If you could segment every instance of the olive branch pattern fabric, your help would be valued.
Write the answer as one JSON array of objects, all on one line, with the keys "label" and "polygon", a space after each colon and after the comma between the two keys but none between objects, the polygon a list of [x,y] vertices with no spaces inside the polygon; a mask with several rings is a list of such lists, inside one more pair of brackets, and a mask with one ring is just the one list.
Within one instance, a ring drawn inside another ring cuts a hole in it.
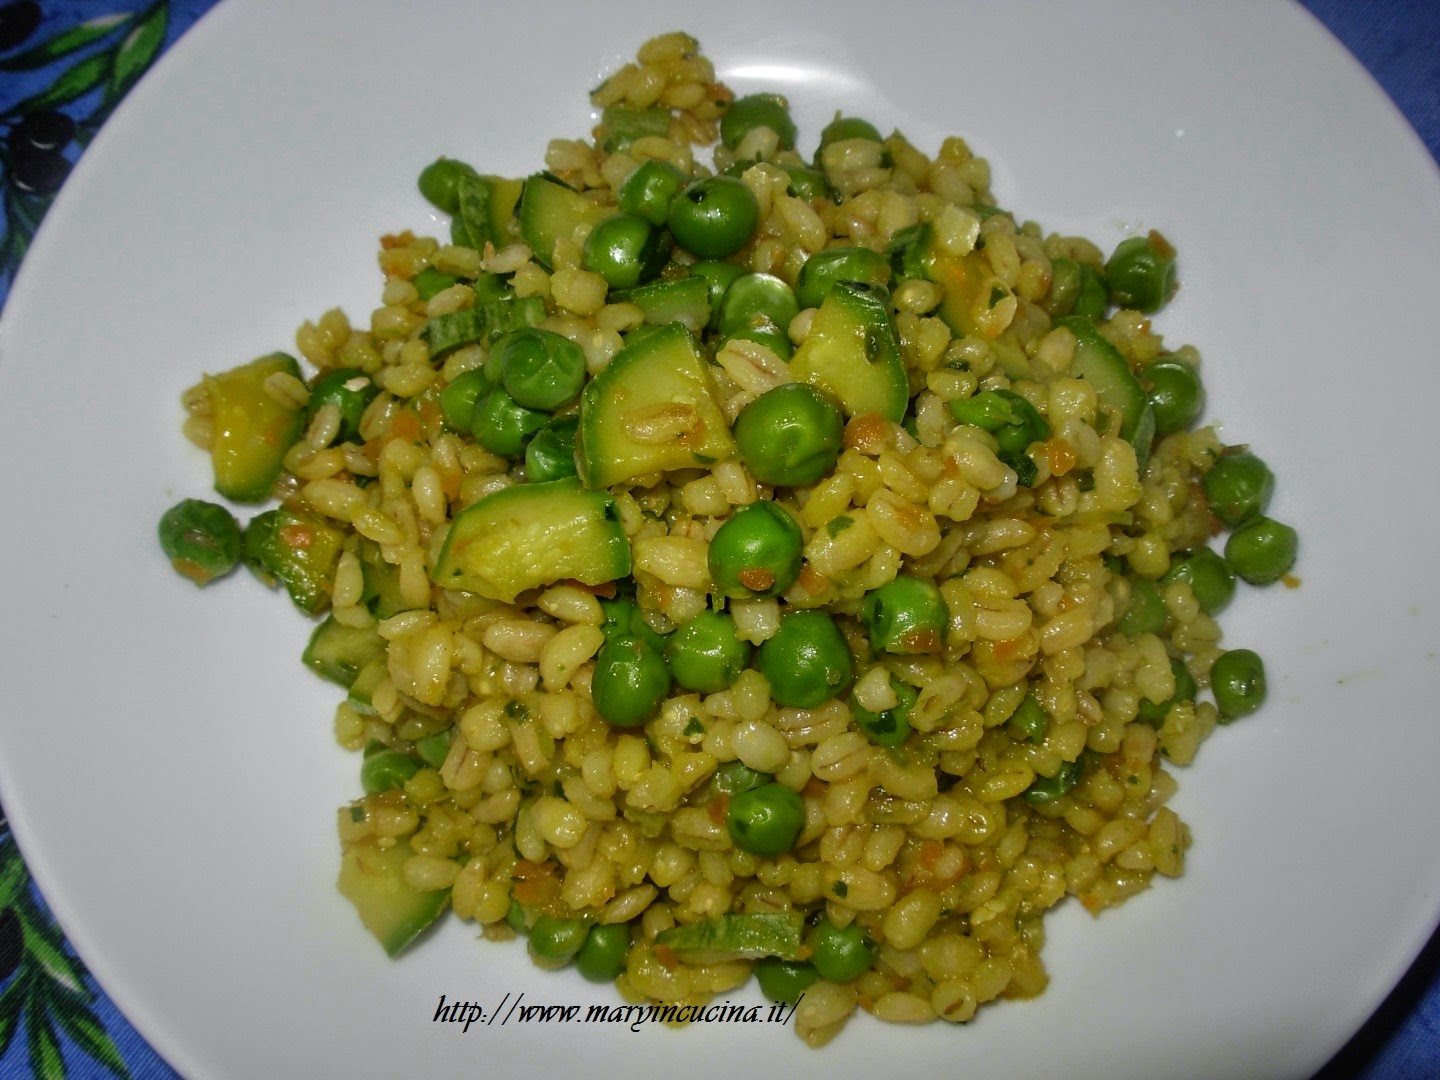
[{"label": "olive branch pattern fabric", "polygon": [[[49,207],[79,157],[120,102],[162,52],[212,4],[215,0],[57,0],[0,4],[0,308]],[[32,880],[0,808],[0,1076],[68,1080],[105,1077],[169,1080],[177,1075],[130,1026],[104,994],[63,935]]]},{"label": "olive branch pattern fabric", "polygon": [[81,152],[128,91],[160,53],[170,27],[169,0],[158,0],[143,9],[99,12],[80,21],[49,20],[41,5],[30,1],[0,5],[0,75],[20,95],[12,101],[6,93],[0,122],[9,127],[0,150],[0,167],[4,173],[4,238],[0,248],[0,286],[7,289],[48,207]]},{"label": "olive branch pattern fabric", "polygon": [[[0,309],[45,215],[79,157],[130,89],[156,61],[217,0],[24,0],[0,5]],[[175,1071],[137,1034],[91,976],[61,931],[34,884],[0,807],[0,1078],[178,1080]],[[1417,128],[1432,153],[1440,156],[1440,7],[1427,0],[1382,0],[1370,5],[1348,0],[1302,0],[1367,65]],[[1321,1076],[1383,1080],[1440,1075],[1440,941],[1438,935],[1384,1007]]]}]

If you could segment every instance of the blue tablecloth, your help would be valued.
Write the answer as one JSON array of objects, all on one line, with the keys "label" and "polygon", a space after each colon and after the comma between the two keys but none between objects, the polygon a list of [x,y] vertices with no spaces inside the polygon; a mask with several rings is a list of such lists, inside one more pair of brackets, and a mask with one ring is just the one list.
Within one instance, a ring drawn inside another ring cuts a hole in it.
[{"label": "blue tablecloth", "polygon": [[[49,0],[0,3],[0,123],[7,136],[0,146],[0,194],[5,210],[0,244],[0,306],[35,229],[77,156],[129,88],[216,0]],[[140,1080],[174,1080],[176,1074],[130,1025],[77,959],[32,883],[0,811],[0,1077],[130,1077]],[[1440,3],[1432,0],[1302,0],[1376,77],[1440,161]],[[1374,1017],[1319,1075],[1325,1079],[1395,1080],[1440,1077],[1440,938],[1438,934]]]}]

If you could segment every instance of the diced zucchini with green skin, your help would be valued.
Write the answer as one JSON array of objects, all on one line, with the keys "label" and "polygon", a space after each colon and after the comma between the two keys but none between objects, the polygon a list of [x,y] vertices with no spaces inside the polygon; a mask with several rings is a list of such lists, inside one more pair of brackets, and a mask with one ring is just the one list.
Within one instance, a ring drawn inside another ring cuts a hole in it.
[{"label": "diced zucchini with green skin", "polygon": [[1082,316],[1069,316],[1055,321],[1055,325],[1070,330],[1077,340],[1070,373],[1091,382],[1101,405],[1113,411],[1120,419],[1119,437],[1130,443],[1135,450],[1140,468],[1144,468],[1155,433],[1155,417],[1140,381],[1118,350],[1104,337],[1090,320]]},{"label": "diced zucchini with green skin", "polygon": [[505,246],[518,238],[516,211],[524,186],[524,179],[485,176],[491,188],[490,202],[491,226],[493,241],[497,248]]},{"label": "diced zucchini with green skin", "polygon": [[385,655],[366,663],[356,675],[348,690],[347,702],[359,712],[369,715],[374,715],[373,694],[383,680],[388,677],[388,660]]},{"label": "diced zucchini with green skin", "polygon": [[696,335],[705,329],[711,318],[710,284],[699,276],[657,281],[611,295],[612,302],[627,302],[636,304],[643,311],[646,323],[657,325],[679,322]]},{"label": "diced zucchini with green skin", "polygon": [[892,273],[896,281],[917,280],[929,280],[928,253],[933,244],[933,226],[927,222],[920,222],[895,232],[887,249],[891,262]]},{"label": "diced zucchini with green skin", "polygon": [[488,242],[499,248],[510,242],[515,235],[514,216],[524,181],[489,175],[479,176],[462,176],[457,184],[458,207],[452,225],[452,239],[458,243],[481,251]]},{"label": "diced zucchini with green skin", "polygon": [[[577,454],[580,476],[588,488],[601,489],[660,472],[699,467],[736,456],[735,443],[719,403],[709,362],[696,338],[680,323],[669,323],[626,345],[585,387],[581,399]],[[673,417],[679,430],[676,435],[649,436],[639,430],[647,426],[662,427]]]},{"label": "diced zucchini with green skin", "polygon": [[845,414],[851,417],[877,413],[895,422],[903,420],[909,397],[907,378],[886,290],[842,281],[834,284],[817,310],[808,335],[792,356],[789,366],[793,376],[831,394],[838,402]]},{"label": "diced zucchini with green skin", "polygon": [[388,645],[373,626],[353,627],[340,624],[329,615],[313,632],[302,655],[302,662],[321,677],[348,689],[353,685],[360,671],[373,661],[384,658]]},{"label": "diced zucchini with green skin", "polygon": [[437,358],[457,347],[478,343],[491,343],[511,330],[538,325],[545,318],[544,301],[540,296],[517,297],[513,295],[502,295],[469,308],[432,317],[426,324],[424,333],[432,359]]},{"label": "diced zucchini with green skin", "polygon": [[561,239],[573,239],[581,227],[592,227],[614,211],[602,206],[546,174],[536,174],[526,180],[519,200],[518,215],[520,237],[530,246],[535,260],[548,269],[552,266],[556,242]]},{"label": "diced zucchini with green skin", "polygon": [[220,495],[238,502],[259,502],[268,498],[281,471],[284,456],[303,431],[304,408],[283,403],[267,392],[264,383],[270,375],[281,372],[301,378],[298,362],[288,354],[277,352],[216,375],[204,375],[202,385],[209,399],[212,425],[211,455],[215,489]]},{"label": "diced zucchini with green skin", "polygon": [[939,250],[934,244],[933,235],[923,238],[924,247],[905,256],[907,273],[920,268],[922,276],[942,286],[941,301],[936,313],[957,338],[973,335],[988,341],[998,365],[1012,380],[1032,377],[1030,364],[1010,322],[987,317],[996,304],[1019,303],[1010,290],[1000,282],[984,249],[977,249],[958,257]]},{"label": "diced zucchini with green skin", "polygon": [[363,923],[391,957],[398,955],[444,912],[449,903],[450,889],[418,892],[405,883],[403,867],[412,852],[408,841],[402,840],[383,848],[375,837],[367,838],[344,845],[337,885],[340,891],[355,907]]},{"label": "diced zucchini with green skin", "polygon": [[438,358],[455,348],[484,340],[489,324],[483,307],[472,307],[430,318],[423,331],[432,358]]},{"label": "diced zucchini with green skin", "polygon": [[701,965],[735,960],[773,956],[788,960],[803,960],[808,952],[803,943],[804,919],[799,911],[765,913],[727,913],[716,918],[686,925],[679,925],[659,932],[655,943],[672,949],[678,958],[686,962]]},{"label": "diced zucchini with green skin", "polygon": [[640,108],[622,105],[610,105],[603,110],[598,134],[602,148],[609,154],[624,149],[637,139],[649,136],[664,136],[668,134],[671,117],[670,109],[660,106]]},{"label": "diced zucchini with green skin", "polygon": [[242,563],[268,588],[275,588],[278,583],[276,576],[265,563],[263,557],[265,551],[272,544],[279,512],[277,508],[258,513],[246,523],[242,535]]},{"label": "diced zucchini with green skin", "polygon": [[492,493],[463,510],[452,524],[431,579],[443,588],[467,591],[508,603],[526,590],[568,579],[595,586],[629,575],[631,568],[630,548],[613,497],[603,491],[586,491],[575,478],[520,485]]},{"label": "diced zucchini with green skin", "polygon": [[957,337],[976,332],[973,311],[982,282],[993,274],[989,261],[981,251],[972,251],[963,256],[953,256],[938,251],[932,246],[918,259],[924,268],[924,276],[943,286],[943,294],[937,313]]},{"label": "diced zucchini with green skin", "polygon": [[487,182],[476,174],[462,174],[456,182],[457,207],[451,223],[451,238],[454,243],[483,251],[484,244],[492,241],[490,221],[490,188]]},{"label": "diced zucchini with green skin", "polygon": [[320,517],[305,511],[282,507],[277,510],[272,526],[261,533],[257,543],[259,561],[286,589],[294,603],[309,614],[318,614],[329,605],[331,584],[344,540],[343,532]]},{"label": "diced zucchini with green skin", "polygon": [[487,340],[492,343],[505,334],[521,328],[538,326],[546,316],[543,297],[533,295],[524,297],[507,295],[484,303],[484,308],[488,321]]},{"label": "diced zucchini with green skin", "polygon": [[382,557],[379,545],[361,537],[358,548],[363,577],[362,597],[367,607],[376,618],[385,619],[413,607],[401,597],[399,580],[400,576],[399,567],[388,563]]}]

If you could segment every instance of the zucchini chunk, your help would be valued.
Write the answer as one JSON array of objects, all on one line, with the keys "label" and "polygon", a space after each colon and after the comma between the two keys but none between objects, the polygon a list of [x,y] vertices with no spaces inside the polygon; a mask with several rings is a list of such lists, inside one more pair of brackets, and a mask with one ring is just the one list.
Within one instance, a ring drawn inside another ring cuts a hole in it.
[{"label": "zucchini chunk", "polygon": [[550,176],[540,173],[525,179],[517,210],[520,237],[531,247],[534,259],[548,269],[552,268],[556,242],[561,239],[573,239],[581,227],[590,228],[611,214],[612,210],[605,208]]},{"label": "zucchini chunk", "polygon": [[1141,383],[1119,351],[1102,335],[1091,320],[1083,316],[1068,316],[1055,321],[1055,325],[1069,329],[1077,340],[1071,369],[1073,375],[1091,382],[1101,406],[1116,415],[1119,421],[1118,436],[1132,445],[1141,469],[1145,466],[1156,431],[1154,412]]},{"label": "zucchini chunk", "polygon": [[297,607],[310,614],[318,614],[329,606],[331,584],[344,541],[344,533],[322,517],[304,510],[281,506],[274,514],[267,528],[256,528],[253,552],[263,570],[283,585]]},{"label": "zucchini chunk", "polygon": [[285,373],[301,379],[299,363],[290,355],[278,351],[219,374],[204,376],[202,385],[209,398],[213,427],[210,451],[214,475],[214,487],[220,495],[238,502],[260,502],[268,498],[282,468],[283,457],[304,430],[304,408],[282,403],[265,390],[265,380],[274,373]]},{"label": "zucchini chunk", "polygon": [[338,623],[333,616],[327,616],[314,630],[302,655],[302,662],[318,675],[347,689],[352,687],[361,671],[373,661],[385,659],[388,645],[373,626],[351,627]]},{"label": "zucchini chunk", "polygon": [[382,848],[377,838],[369,837],[344,845],[337,885],[340,892],[354,905],[364,925],[376,938],[389,956],[395,956],[408,946],[443,913],[449,902],[450,889],[420,892],[413,889],[404,881],[403,868],[412,851],[407,840]]},{"label": "zucchini chunk", "polygon": [[728,913],[705,921],[672,927],[660,932],[656,938],[656,944],[670,947],[681,960],[702,965],[738,959],[774,956],[788,960],[805,959],[806,950],[803,944],[804,920],[798,911],[762,913]]},{"label": "zucchini chunk", "polygon": [[908,381],[885,289],[841,280],[832,285],[817,310],[809,334],[794,353],[789,366],[794,377],[827,392],[838,401],[844,413],[851,417],[877,413],[895,422],[902,421],[909,402]]},{"label": "zucchini chunk", "polygon": [[569,578],[595,586],[630,574],[631,565],[629,541],[619,521],[615,500],[605,491],[586,491],[576,479],[566,478],[542,483],[518,485],[490,494],[463,510],[453,522],[431,577],[442,588],[463,590],[508,603],[527,590]]},{"label": "zucchini chunk", "polygon": [[601,489],[663,472],[704,466],[735,457],[736,447],[716,393],[709,362],[695,337],[681,323],[673,322],[657,328],[622,348],[582,392],[577,447],[579,474],[588,488]]}]

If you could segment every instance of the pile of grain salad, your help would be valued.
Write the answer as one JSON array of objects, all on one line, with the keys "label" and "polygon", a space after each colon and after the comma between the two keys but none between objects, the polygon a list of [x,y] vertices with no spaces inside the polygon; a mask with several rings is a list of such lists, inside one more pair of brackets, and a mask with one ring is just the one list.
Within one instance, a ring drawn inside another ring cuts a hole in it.
[{"label": "pile of grain salad", "polygon": [[[794,1004],[797,1034],[819,1047],[860,1008],[890,1023],[967,1022],[985,1003],[1044,991],[1043,914],[1070,895],[1095,914],[1182,870],[1191,834],[1169,807],[1175,778],[1215,727],[1254,712],[1265,699],[1265,665],[1252,649],[1223,649],[1216,617],[1238,588],[1293,580],[1296,531],[1266,515],[1274,477],[1260,457],[1203,426],[1199,352],[1166,346],[1151,320],[1176,291],[1176,250],[1157,232],[1127,237],[1108,254],[1083,238],[1052,234],[996,205],[987,164],[954,136],[931,154],[859,117],[836,113],[807,158],[782,95],[733,96],[688,34],[657,36],[595,90],[592,138],[550,140],[541,171],[513,180],[443,156],[419,173],[419,190],[452,220],[448,238],[393,233],[380,240],[381,301],[362,324],[333,309],[299,327],[295,347],[206,377],[184,395],[186,436],[209,453],[221,503],[187,498],[161,519],[160,544],[178,570],[203,585],[243,564],[316,621],[303,662],[346,691],[333,719],[337,742],[360,757],[361,795],[339,811],[340,889],[389,954],[400,953],[448,909],[492,940],[522,938],[540,967],[574,966],[631,1001],[697,1005],[756,979],[765,997]],[[256,505],[242,528],[232,506]]]}]

